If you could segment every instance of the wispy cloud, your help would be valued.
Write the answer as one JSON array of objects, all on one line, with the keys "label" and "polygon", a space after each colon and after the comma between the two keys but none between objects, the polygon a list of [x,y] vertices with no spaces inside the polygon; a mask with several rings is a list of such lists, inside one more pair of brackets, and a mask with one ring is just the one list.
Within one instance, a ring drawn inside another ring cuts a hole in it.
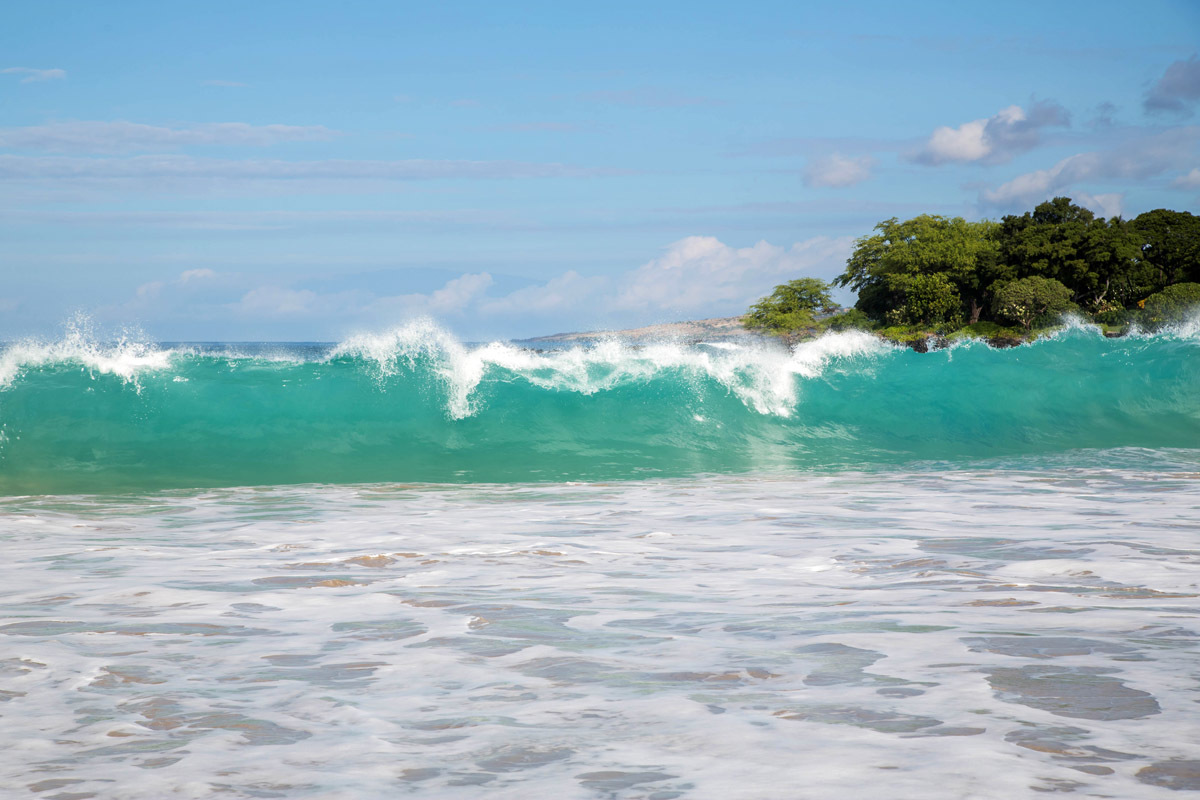
[{"label": "wispy cloud", "polygon": [[1190,59],[1177,61],[1168,66],[1162,77],[1148,91],[1143,102],[1144,109],[1148,112],[1170,112],[1183,115],[1190,115],[1193,107],[1200,99],[1200,62],[1194,54]]},{"label": "wispy cloud", "polygon": [[392,181],[459,179],[577,178],[628,174],[620,170],[580,167],[555,163],[504,161],[438,160],[417,159],[390,161],[333,159],[304,161],[207,159],[181,155],[152,155],[112,158],[0,155],[0,177],[15,180],[154,179],[293,180]]},{"label": "wispy cloud", "polygon": [[654,108],[667,108],[712,105],[720,105],[721,102],[711,98],[681,94],[673,91],[655,87],[642,87],[625,90],[604,90],[585,93],[579,96],[584,101],[628,106]]},{"label": "wispy cloud", "polygon": [[137,228],[179,230],[269,232],[301,228],[308,230],[318,226],[385,226],[389,229],[404,228],[418,228],[424,230],[439,226],[461,229],[465,227],[515,227],[521,224],[521,219],[510,211],[470,209],[399,211],[365,210],[339,211],[330,210],[314,211],[84,211],[0,210],[0,225],[26,227],[34,225],[51,225],[72,227]]},{"label": "wispy cloud", "polygon": [[65,121],[36,126],[13,128],[0,128],[0,148],[55,152],[115,153],[149,149],[174,149],[187,146],[267,146],[288,142],[323,141],[336,137],[339,133],[323,126],[257,125],[236,122],[212,123],[173,127],[142,124],[123,121]]},{"label": "wispy cloud", "polygon": [[1083,183],[1100,180],[1144,181],[1178,169],[1185,169],[1197,160],[1197,144],[1200,140],[1200,125],[1170,129],[1150,136],[1138,138],[1110,150],[1076,154],[1060,161],[1050,168],[1023,174],[992,190],[985,190],[980,197],[984,204],[1003,209],[1035,203]]},{"label": "wispy cloud", "polygon": [[1200,189],[1200,167],[1193,169],[1188,173],[1173,180],[1171,184],[1172,188],[1188,190],[1196,189]]},{"label": "wispy cloud", "polygon": [[936,129],[923,148],[911,160],[931,165],[937,165],[953,162],[965,163],[969,162],[1002,163],[1008,161],[1016,154],[1030,150],[1040,142],[1040,129],[1048,127],[1066,127],[1070,125],[1070,115],[1064,107],[1052,101],[1040,101],[1032,104],[1028,111],[1016,105],[1003,109],[991,117],[965,123],[956,128],[945,126]]},{"label": "wispy cloud", "polygon": [[11,67],[0,70],[0,74],[5,74],[22,75],[20,83],[30,83],[64,79],[66,78],[67,74],[65,70],[56,68],[50,69],[41,69],[26,67]]},{"label": "wispy cloud", "polygon": [[583,126],[574,123],[556,122],[529,122],[490,126],[487,130],[499,132],[548,132],[561,133],[576,132],[582,130]]},{"label": "wispy cloud", "polygon": [[532,286],[495,294],[499,282],[488,271],[468,272],[449,278],[438,288],[423,292],[383,293],[337,281],[326,287],[307,282],[225,272],[194,265],[138,287],[127,301],[106,311],[106,318],[121,323],[134,316],[149,323],[251,325],[262,335],[297,324],[310,334],[392,324],[413,316],[432,315],[454,326],[466,325],[478,330],[503,328],[529,335],[555,330],[642,324],[686,317],[724,316],[740,313],[779,282],[802,274],[827,278],[840,272],[853,245],[853,239],[818,237],[786,247],[763,242],[737,249],[713,237],[693,236],[671,243],[656,257],[635,268],[613,275],[585,275],[571,269]]},{"label": "wispy cloud", "polygon": [[871,156],[849,157],[834,153],[826,157],[815,159],[809,163],[804,172],[803,180],[806,185],[815,187],[838,188],[852,186],[871,178],[871,170],[875,162]]},{"label": "wispy cloud", "polygon": [[769,291],[783,277],[805,275],[829,278],[841,270],[852,246],[852,239],[817,237],[786,248],[761,241],[751,247],[733,248],[714,237],[692,236],[673,243],[659,256],[618,279],[619,290],[603,302],[613,311],[700,313],[740,313],[748,303]]},{"label": "wispy cloud", "polygon": [[1105,101],[1096,106],[1095,111],[1095,116],[1088,122],[1088,126],[1095,130],[1104,130],[1111,129],[1115,124],[1115,116],[1118,110],[1117,106],[1110,102]]},{"label": "wispy cloud", "polygon": [[843,137],[799,137],[779,138],[751,144],[743,150],[730,153],[730,156],[789,157],[810,155],[815,152],[820,153],[849,153],[866,154],[886,152],[900,152],[913,149],[919,143],[915,140],[887,139],[855,136]]}]

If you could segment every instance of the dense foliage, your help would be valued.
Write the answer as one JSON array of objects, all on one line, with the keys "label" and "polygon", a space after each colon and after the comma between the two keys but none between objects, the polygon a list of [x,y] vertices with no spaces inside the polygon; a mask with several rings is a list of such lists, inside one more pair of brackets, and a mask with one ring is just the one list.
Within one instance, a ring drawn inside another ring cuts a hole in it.
[{"label": "dense foliage", "polygon": [[[1192,290],[1175,287],[1200,285],[1200,215],[1157,208],[1128,221],[1118,217],[1105,219],[1063,197],[1056,197],[1025,213],[976,222],[928,214],[901,221],[895,217],[878,223],[872,234],[859,238],[842,274],[832,284],[853,289],[859,296],[854,310],[867,321],[853,320],[859,326],[937,330],[973,329],[984,323],[1015,323],[1026,329],[1051,323],[1054,316],[1069,310],[1106,325],[1163,324],[1163,320],[1180,318],[1200,302]],[[815,315],[829,306],[827,293],[820,294],[820,302],[793,302],[788,289],[800,281],[791,281],[752,308],[746,325],[781,331],[850,325],[843,315],[822,321]]]},{"label": "dense foliage", "polygon": [[1200,283],[1189,282],[1176,284],[1150,296],[1144,303],[1146,321],[1152,326],[1158,326],[1181,322],[1195,309],[1200,306]]},{"label": "dense foliage", "polygon": [[747,327],[764,330],[769,333],[783,333],[811,328],[816,325],[816,314],[834,311],[836,306],[831,300],[829,283],[813,278],[800,278],[778,286],[771,295],[762,299],[752,307],[742,320]]},{"label": "dense foliage", "polygon": [[1035,320],[1045,315],[1063,311],[1071,306],[1071,291],[1057,279],[1033,276],[1014,280],[1003,284],[996,290],[994,304],[996,315],[1001,319],[1021,324],[1027,331],[1031,329]]}]

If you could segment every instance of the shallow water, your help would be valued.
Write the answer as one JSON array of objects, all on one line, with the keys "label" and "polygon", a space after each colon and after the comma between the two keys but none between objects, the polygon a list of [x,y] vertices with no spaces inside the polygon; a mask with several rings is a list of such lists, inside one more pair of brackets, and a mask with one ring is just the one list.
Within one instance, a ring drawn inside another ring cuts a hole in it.
[{"label": "shallow water", "polygon": [[67,798],[260,797],[362,798],[419,795],[442,798],[1006,798],[1058,791],[1082,797],[1168,797],[1200,787],[1200,482],[1200,451],[1124,450],[883,471],[715,476],[594,484],[304,486],[0,499],[0,715],[0,783],[18,796]]}]

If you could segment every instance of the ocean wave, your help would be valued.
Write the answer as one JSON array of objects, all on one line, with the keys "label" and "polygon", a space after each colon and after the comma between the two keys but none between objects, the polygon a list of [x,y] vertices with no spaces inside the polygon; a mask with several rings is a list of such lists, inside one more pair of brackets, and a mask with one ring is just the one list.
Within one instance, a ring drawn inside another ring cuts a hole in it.
[{"label": "ocean wave", "polygon": [[60,339],[50,342],[33,339],[23,339],[0,348],[0,390],[9,386],[24,370],[35,367],[62,364],[76,364],[93,374],[115,375],[140,390],[138,375],[147,370],[161,370],[168,367],[173,353],[148,342],[140,332],[121,332],[114,341],[104,342],[97,337],[89,319],[83,316],[77,316],[67,323],[65,333]]},{"label": "ocean wave", "polygon": [[537,351],[502,342],[470,347],[428,320],[326,346],[268,347],[160,346],[130,336],[105,344],[83,326],[73,327],[59,342],[17,342],[0,355],[0,494],[315,482],[593,480],[772,470],[869,468],[873,465],[1032,456],[1090,449],[1200,447],[1200,362],[1195,324],[1153,334],[1110,339],[1081,324],[1027,346],[997,350],[977,341],[919,354],[861,332],[834,333],[787,348],[774,343],[739,343],[719,348],[671,341],[636,345],[614,339],[559,350]]}]

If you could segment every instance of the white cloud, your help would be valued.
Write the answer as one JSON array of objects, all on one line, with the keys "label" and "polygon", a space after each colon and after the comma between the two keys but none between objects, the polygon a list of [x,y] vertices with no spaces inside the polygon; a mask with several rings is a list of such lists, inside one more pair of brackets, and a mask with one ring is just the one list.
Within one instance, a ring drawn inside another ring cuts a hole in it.
[{"label": "white cloud", "polygon": [[819,237],[785,248],[762,241],[748,248],[733,248],[712,237],[694,236],[672,243],[663,254],[621,277],[619,291],[605,305],[614,311],[702,313],[740,313],[746,305],[768,291],[784,276],[831,276],[840,271],[853,243],[850,238],[835,239]]},{"label": "white cloud", "polygon": [[417,159],[384,161],[337,159],[300,161],[207,159],[181,155],[150,155],[114,158],[0,155],[0,178],[19,180],[69,181],[126,179],[175,180],[215,179],[228,180],[301,180],[376,181],[450,179],[505,179],[602,176],[626,174],[619,170],[578,167],[556,163]]},{"label": "white cloud", "polygon": [[178,279],[179,283],[184,284],[194,281],[215,278],[216,274],[215,270],[204,268],[188,270],[180,274]]},{"label": "white cloud", "polygon": [[531,335],[603,327],[628,327],[668,320],[736,315],[783,281],[802,276],[829,278],[841,272],[854,240],[818,237],[785,248],[764,242],[738,249],[711,237],[693,236],[674,242],[645,264],[615,276],[583,275],[571,269],[538,284],[497,296],[487,294],[497,285],[488,272],[467,273],[447,281],[441,288],[425,293],[381,295],[339,284],[335,277],[322,281],[331,287],[323,290],[307,276],[308,285],[247,274],[219,272],[203,267],[184,270],[175,276],[142,284],[127,302],[104,309],[103,321],[121,324],[135,319],[149,328],[187,329],[200,337],[219,330],[225,338],[335,337],[351,329],[386,327],[416,316],[430,315],[467,334]]},{"label": "white cloud", "polygon": [[245,293],[233,308],[238,315],[253,317],[278,317],[310,315],[318,311],[318,294],[310,290],[298,290],[276,286],[261,286]]},{"label": "white cloud", "polygon": [[67,74],[65,70],[56,68],[52,69],[40,69],[25,67],[11,67],[0,70],[0,74],[7,74],[22,75],[26,77],[21,78],[21,83],[29,83],[65,79]]},{"label": "white cloud", "polygon": [[849,157],[834,153],[829,156],[811,161],[804,172],[804,183],[809,186],[838,188],[851,186],[862,182],[870,178],[874,160],[871,156]]},{"label": "white cloud", "polygon": [[286,142],[323,141],[333,138],[337,132],[322,126],[265,125],[259,126],[236,122],[203,124],[173,127],[157,126],[121,121],[68,121],[36,126],[0,129],[0,148],[61,152],[122,152],[143,149],[173,149],[186,146],[267,146]]},{"label": "white cloud", "polygon": [[1200,189],[1200,168],[1193,168],[1190,172],[1175,179],[1171,184],[1172,188],[1183,189]]},{"label": "white cloud", "polygon": [[[451,324],[485,325],[501,329],[523,328],[526,335],[564,330],[582,330],[590,326],[619,327],[688,317],[697,318],[739,314],[782,281],[804,276],[829,278],[841,272],[853,245],[853,239],[818,237],[786,248],[763,242],[744,248],[734,248],[712,237],[692,236],[670,244],[660,256],[617,276],[585,276],[572,269],[539,284],[494,297],[485,293],[494,283],[487,273],[465,274],[432,293],[376,298],[363,309],[358,319],[377,324],[390,324],[399,318],[422,314],[442,319]],[[313,306],[328,306],[323,296]]]},{"label": "white cloud", "polygon": [[1151,179],[1175,169],[1185,168],[1188,162],[1194,163],[1196,159],[1196,146],[1200,139],[1200,127],[1193,126],[1170,129],[1162,133],[1133,140],[1107,151],[1083,153],[1066,158],[1049,168],[1020,175],[996,188],[982,192],[981,199],[986,205],[1005,208],[1037,203],[1081,183],[1100,180],[1118,180],[1126,183]]},{"label": "white cloud", "polygon": [[985,140],[985,132],[988,120],[981,119],[966,123],[957,128],[952,128],[945,126],[937,128],[932,135],[923,153],[925,162],[935,164],[950,162],[965,162],[981,160],[991,152],[991,148]]},{"label": "white cloud", "polygon": [[935,130],[923,149],[913,159],[919,162],[934,165],[953,162],[964,163],[975,162],[998,163],[1008,161],[1013,155],[1032,149],[1040,140],[1040,129],[1048,127],[1064,127],[1070,124],[1069,114],[1062,106],[1051,101],[1040,101],[1032,104],[1028,111],[1016,105],[1003,109],[991,117],[965,123],[956,128],[942,126]]},{"label": "white cloud", "polygon": [[273,232],[299,228],[310,230],[317,226],[384,226],[393,230],[401,227],[427,230],[434,226],[460,228],[467,227],[510,227],[520,224],[518,216],[509,212],[477,209],[385,211],[373,210],[265,211],[59,211],[11,209],[0,209],[0,225],[21,226],[50,224],[71,227],[102,227],[110,230],[119,227],[136,227],[190,230]]},{"label": "white cloud", "polygon": [[475,273],[465,274],[449,281],[440,289],[431,294],[427,304],[430,311],[436,313],[460,313],[482,298],[494,281],[489,273]]},{"label": "white cloud", "polygon": [[1086,192],[1075,191],[1072,200],[1079,205],[1087,208],[1102,217],[1109,217],[1122,216],[1124,211],[1124,193],[1091,194]]},{"label": "white cloud", "polygon": [[1143,105],[1147,112],[1172,112],[1184,115],[1190,115],[1192,111],[1191,107],[1200,99],[1200,60],[1194,55],[1187,60],[1180,60],[1169,65],[1164,74],[1147,93]]},{"label": "white cloud", "polygon": [[580,310],[589,298],[598,298],[611,284],[610,278],[600,276],[585,277],[572,270],[541,284],[516,290],[501,298],[489,299],[481,304],[480,311],[485,314],[496,316],[542,315]]}]

